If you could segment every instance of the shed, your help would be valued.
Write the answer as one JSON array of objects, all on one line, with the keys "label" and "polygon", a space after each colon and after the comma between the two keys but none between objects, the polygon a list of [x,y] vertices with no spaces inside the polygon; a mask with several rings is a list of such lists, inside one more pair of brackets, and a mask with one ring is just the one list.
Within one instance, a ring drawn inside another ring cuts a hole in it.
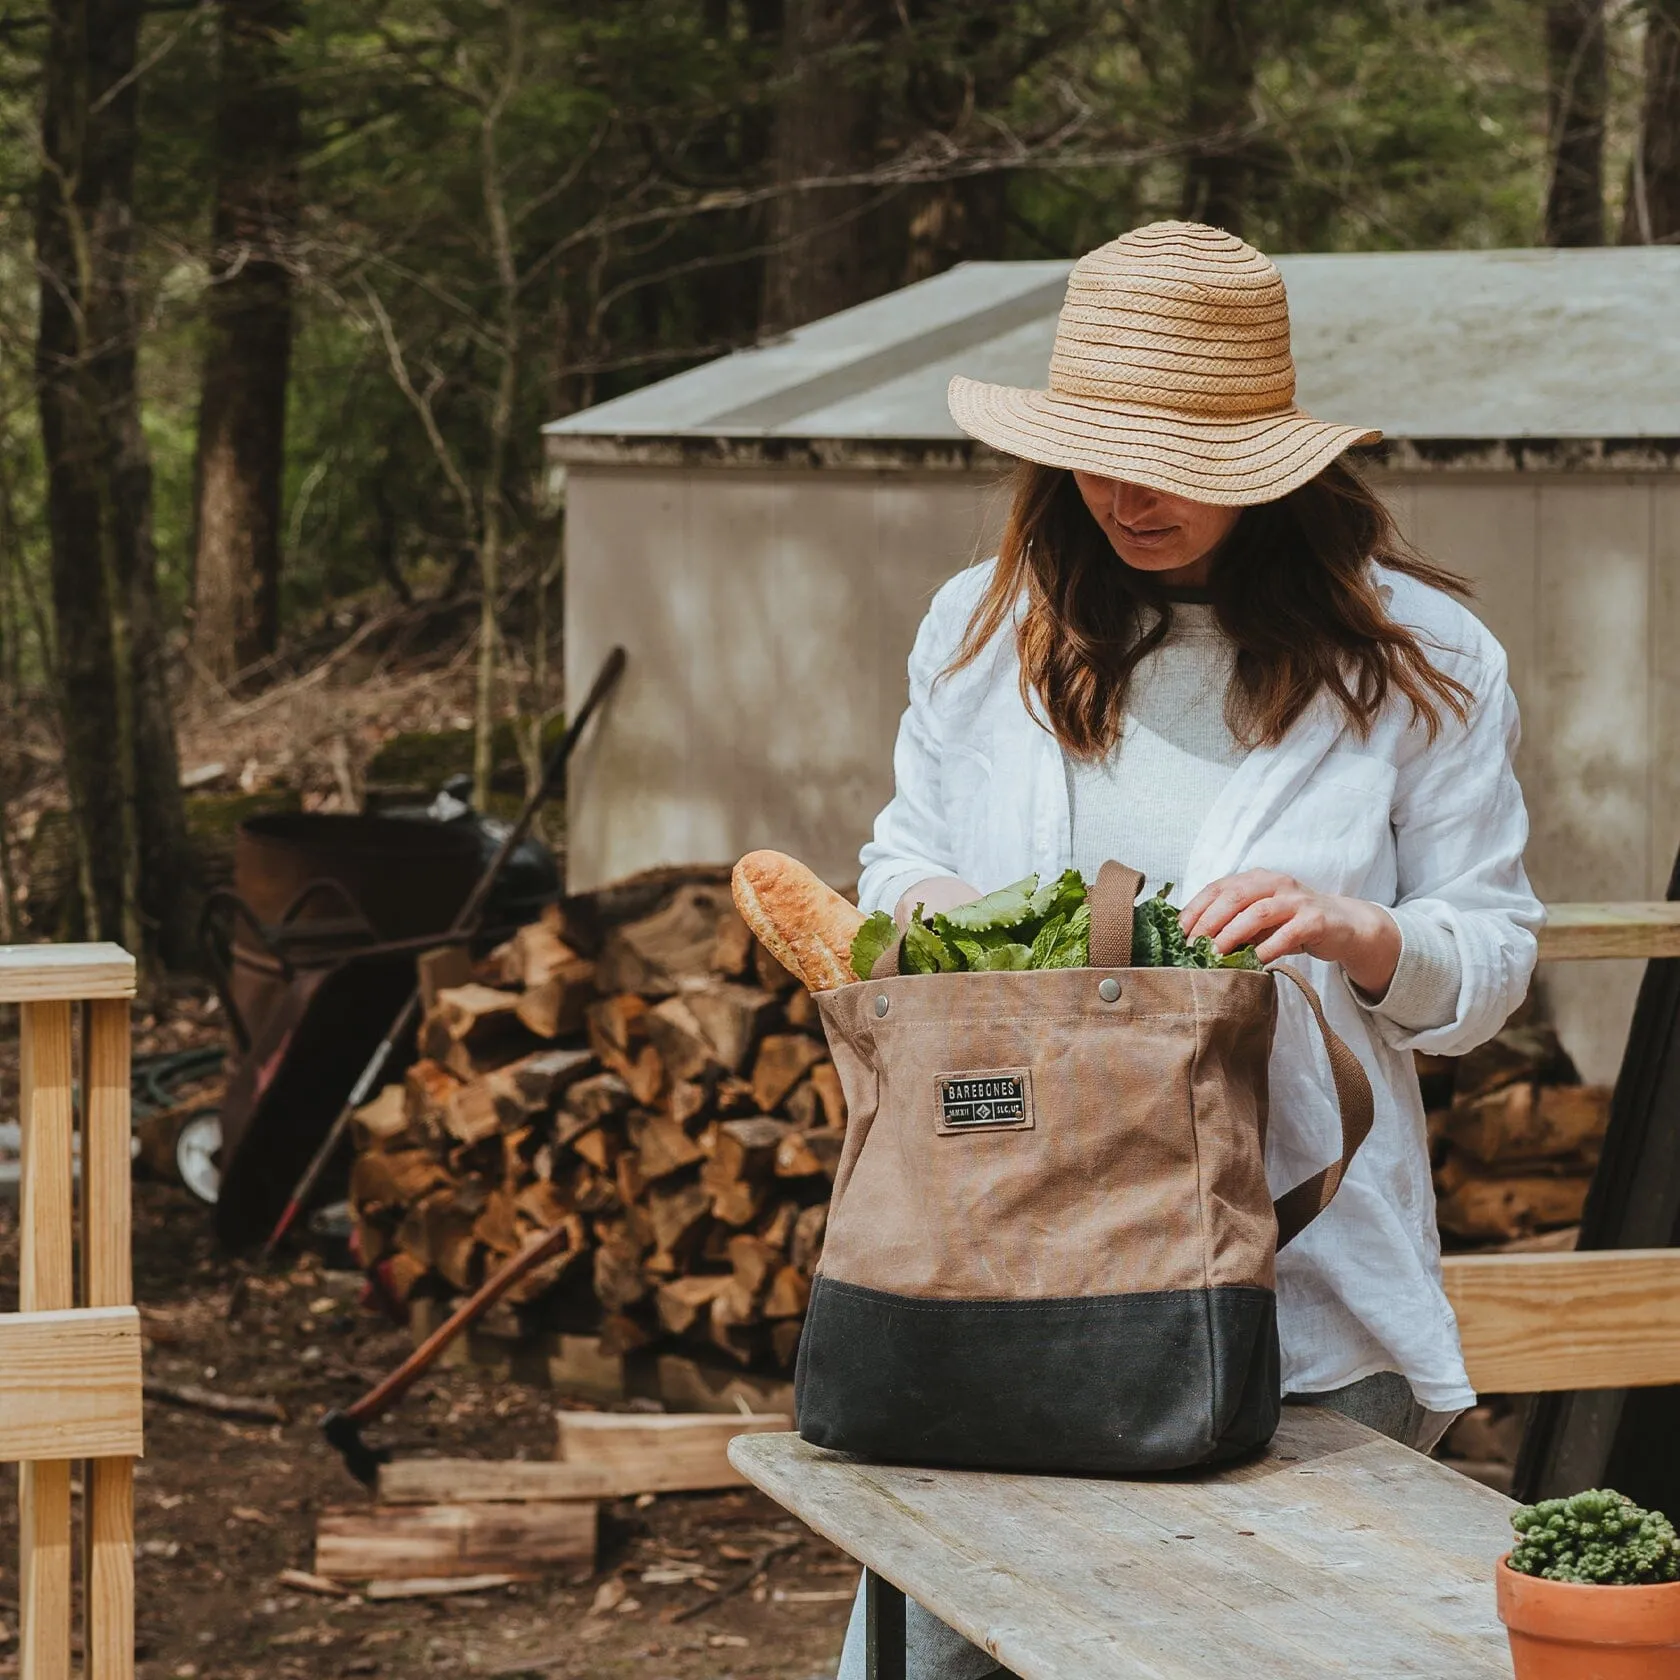
[{"label": "shed", "polygon": [[[986,549],[1001,514],[1004,460],[956,431],[943,400],[952,373],[1041,386],[1069,263],[973,263],[547,426],[547,460],[566,475],[566,670],[575,691],[611,643],[624,642],[632,662],[607,722],[573,772],[568,878],[576,890],[661,862],[728,859],[759,845],[782,847],[838,882],[855,878],[857,850],[891,786],[890,757],[910,640],[932,590]],[[1680,443],[1680,247],[1633,249],[1315,254],[1278,258],[1290,294],[1300,401],[1322,417],[1380,425],[1387,437],[1367,463],[1413,542],[1475,584],[1476,608],[1507,647],[1525,725],[1519,767],[1532,810],[1531,870],[1542,897],[1580,899],[1661,896],[1680,835]],[[1637,982],[1637,965],[1599,964],[1546,977],[1557,1022],[1589,1078],[1612,1078]]]}]

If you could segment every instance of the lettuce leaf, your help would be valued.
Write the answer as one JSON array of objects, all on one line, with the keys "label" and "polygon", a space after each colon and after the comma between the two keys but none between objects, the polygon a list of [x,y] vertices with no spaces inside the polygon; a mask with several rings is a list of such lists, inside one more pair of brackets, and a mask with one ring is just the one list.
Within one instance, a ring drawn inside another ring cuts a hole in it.
[{"label": "lettuce leaf", "polygon": [[1077,870],[1070,869],[1057,879],[1042,886],[1031,897],[1031,912],[1034,917],[1054,918],[1070,916],[1078,907],[1086,902],[1087,892],[1083,879]]},{"label": "lettuce leaf", "polygon": [[970,965],[978,971],[1015,971],[1024,970],[1032,966],[1032,949],[1023,943],[1008,942],[999,944],[984,951],[980,962]]},{"label": "lettuce leaf", "polygon": [[1035,941],[1033,966],[1046,969],[1089,967],[1090,913],[1089,904],[1080,904],[1064,922],[1047,923],[1040,936],[1051,933],[1046,953],[1040,958],[1038,942]]},{"label": "lettuce leaf", "polygon": [[868,917],[859,928],[851,945],[850,960],[854,975],[860,980],[869,979],[880,956],[898,940],[900,932],[891,914],[885,911],[877,911]]},{"label": "lettuce leaf", "polygon": [[1033,875],[972,902],[943,913],[942,922],[951,930],[965,934],[973,934],[1015,929],[1034,919],[1032,899],[1038,885],[1037,875]]},{"label": "lettuce leaf", "polygon": [[906,931],[903,962],[910,972],[921,974],[954,971],[963,966],[959,954],[951,950],[940,936],[923,918],[923,905],[918,904]]}]

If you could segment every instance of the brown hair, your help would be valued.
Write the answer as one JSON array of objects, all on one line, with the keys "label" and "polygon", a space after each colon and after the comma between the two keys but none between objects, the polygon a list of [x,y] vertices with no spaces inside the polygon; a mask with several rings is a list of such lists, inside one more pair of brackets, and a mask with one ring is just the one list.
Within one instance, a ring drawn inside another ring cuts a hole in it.
[{"label": "brown hair", "polygon": [[[1234,734],[1248,745],[1278,743],[1321,690],[1328,690],[1359,734],[1365,736],[1392,694],[1402,695],[1433,740],[1446,712],[1465,722],[1472,691],[1431,663],[1416,634],[1388,617],[1367,562],[1373,561],[1452,593],[1468,595],[1466,582],[1418,557],[1402,540],[1386,507],[1350,466],[1339,461],[1278,501],[1247,508],[1213,557],[1208,587],[1218,624],[1237,649],[1226,717]],[[1123,729],[1128,685],[1138,663],[1169,634],[1173,604],[1153,575],[1123,564],[1086,506],[1071,471],[1023,462],[993,576],[974,612],[950,670],[970,664],[1012,617],[1023,593],[1027,603],[1016,629],[1023,700],[1038,698],[1059,741],[1076,758],[1100,757],[1113,749]]]}]

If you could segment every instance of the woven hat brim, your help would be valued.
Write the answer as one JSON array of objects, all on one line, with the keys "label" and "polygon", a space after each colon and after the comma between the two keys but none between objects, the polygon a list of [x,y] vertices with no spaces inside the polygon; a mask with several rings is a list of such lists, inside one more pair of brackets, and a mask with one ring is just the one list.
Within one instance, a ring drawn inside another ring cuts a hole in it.
[{"label": "woven hat brim", "polygon": [[1308,482],[1348,448],[1381,440],[1380,430],[1320,421],[1296,407],[1240,421],[1204,420],[1179,414],[1065,398],[1046,392],[985,383],[959,376],[950,381],[948,399],[951,415],[965,432],[1004,453],[1043,465],[1094,473],[1211,504],[1245,506],[1272,501]]}]

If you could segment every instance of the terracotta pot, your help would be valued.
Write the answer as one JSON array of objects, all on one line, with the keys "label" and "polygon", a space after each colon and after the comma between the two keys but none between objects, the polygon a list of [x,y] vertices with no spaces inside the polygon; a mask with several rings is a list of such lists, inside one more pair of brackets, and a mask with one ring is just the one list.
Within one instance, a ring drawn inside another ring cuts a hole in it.
[{"label": "terracotta pot", "polygon": [[1551,1581],[1512,1571],[1502,1556],[1496,1570],[1499,1615],[1507,1627],[1517,1680],[1680,1680],[1680,1582],[1645,1586],[1595,1586]]}]

